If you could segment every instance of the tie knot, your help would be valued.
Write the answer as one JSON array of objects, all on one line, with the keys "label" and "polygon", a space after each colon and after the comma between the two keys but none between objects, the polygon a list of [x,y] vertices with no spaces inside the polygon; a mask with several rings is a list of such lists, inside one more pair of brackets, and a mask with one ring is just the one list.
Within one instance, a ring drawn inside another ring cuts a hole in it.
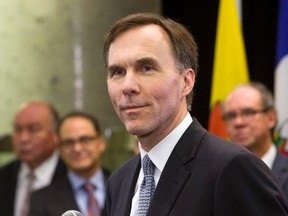
[{"label": "tie knot", "polygon": [[151,160],[150,159],[147,153],[143,158],[142,167],[143,168],[144,176],[150,175],[154,176],[154,172],[155,166]]},{"label": "tie knot", "polygon": [[27,174],[27,179],[32,180],[36,179],[35,178],[35,175],[32,171]]},{"label": "tie knot", "polygon": [[94,192],[95,188],[95,187],[92,183],[88,182],[86,182],[83,186],[83,187],[87,192],[92,193]]}]

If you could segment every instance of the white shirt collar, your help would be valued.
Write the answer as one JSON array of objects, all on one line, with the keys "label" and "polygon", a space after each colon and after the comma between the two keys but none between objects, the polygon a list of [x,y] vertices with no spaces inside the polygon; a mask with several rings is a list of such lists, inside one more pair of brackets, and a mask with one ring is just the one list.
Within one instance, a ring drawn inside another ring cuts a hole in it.
[{"label": "white shirt collar", "polygon": [[[49,185],[52,179],[58,162],[59,154],[58,150],[55,150],[53,154],[50,157],[37,167],[34,169],[35,180],[33,184],[33,190],[39,189],[48,185]],[[20,172],[19,174],[20,179],[25,179],[28,174],[29,174],[30,170],[30,169],[26,163],[22,163],[20,168]]]},{"label": "white shirt collar", "polygon": [[269,149],[266,153],[261,159],[263,160],[270,169],[272,169],[273,163],[276,157],[277,151],[277,150],[274,144],[272,144]]},{"label": "white shirt collar", "polygon": [[[187,114],[181,123],[169,134],[151,149],[148,154],[150,159],[154,164],[159,171],[162,172],[167,161],[171,153],[179,140],[183,134],[192,122],[192,118],[188,112]],[[141,161],[146,153],[147,154],[141,147],[141,145],[139,145],[140,152],[141,156]]]}]

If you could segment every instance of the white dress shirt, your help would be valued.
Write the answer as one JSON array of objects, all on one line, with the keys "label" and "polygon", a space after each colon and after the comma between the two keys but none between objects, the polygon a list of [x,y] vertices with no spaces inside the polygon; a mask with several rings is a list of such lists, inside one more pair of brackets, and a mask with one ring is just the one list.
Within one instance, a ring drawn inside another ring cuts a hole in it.
[{"label": "white dress shirt", "polygon": [[276,146],[273,144],[272,144],[269,149],[263,157],[261,158],[270,169],[272,169],[273,164],[275,160],[277,152]]},{"label": "white dress shirt", "polygon": [[[149,151],[148,153],[143,150],[140,143],[138,144],[141,156],[141,161],[146,154],[148,154],[151,161],[154,163],[155,167],[154,175],[155,187],[156,188],[162,172],[167,161],[174,148],[181,137],[186,130],[192,122],[192,118],[188,112],[186,116],[183,120],[177,127]],[[144,175],[142,167],[141,167],[135,189],[135,193],[133,197],[132,202],[130,214],[130,216],[137,216],[137,212],[139,199],[140,186],[144,177]]]},{"label": "white dress shirt", "polygon": [[[34,181],[32,187],[32,191],[42,188],[49,185],[50,184],[54,174],[58,161],[59,155],[58,151],[55,151],[50,157],[34,170],[34,177],[35,175]],[[21,163],[17,179],[16,191],[15,196],[14,205],[15,207],[14,216],[20,216],[20,212],[25,198],[27,186],[28,184],[28,179],[27,177],[30,172],[30,170],[27,164],[25,163]]]}]

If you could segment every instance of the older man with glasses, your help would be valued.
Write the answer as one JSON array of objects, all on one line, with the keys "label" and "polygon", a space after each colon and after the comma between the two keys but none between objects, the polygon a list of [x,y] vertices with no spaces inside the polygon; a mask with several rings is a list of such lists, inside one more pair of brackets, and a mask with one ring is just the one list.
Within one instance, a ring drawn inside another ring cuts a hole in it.
[{"label": "older man with glasses", "polygon": [[277,117],[274,105],[272,94],[263,84],[256,82],[252,82],[248,84],[242,84],[234,88],[231,93],[227,97],[222,108],[223,117],[226,127],[228,136],[231,140],[231,141],[247,148],[257,156],[263,160],[272,171],[282,188],[288,199],[288,157],[285,156],[278,152],[273,142],[273,136],[272,132],[277,122]]}]

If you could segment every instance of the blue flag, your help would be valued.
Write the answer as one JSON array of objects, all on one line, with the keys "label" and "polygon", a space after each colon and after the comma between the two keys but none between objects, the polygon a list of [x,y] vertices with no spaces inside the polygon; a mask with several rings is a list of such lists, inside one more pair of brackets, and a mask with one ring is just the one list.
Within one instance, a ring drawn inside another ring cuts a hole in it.
[{"label": "blue flag", "polygon": [[278,134],[278,144],[276,141],[276,144],[281,152],[288,154],[288,145],[287,141],[288,137],[288,0],[279,0],[279,14],[278,23],[277,42],[276,59],[275,82],[275,104],[278,116],[278,123],[275,134]]}]

